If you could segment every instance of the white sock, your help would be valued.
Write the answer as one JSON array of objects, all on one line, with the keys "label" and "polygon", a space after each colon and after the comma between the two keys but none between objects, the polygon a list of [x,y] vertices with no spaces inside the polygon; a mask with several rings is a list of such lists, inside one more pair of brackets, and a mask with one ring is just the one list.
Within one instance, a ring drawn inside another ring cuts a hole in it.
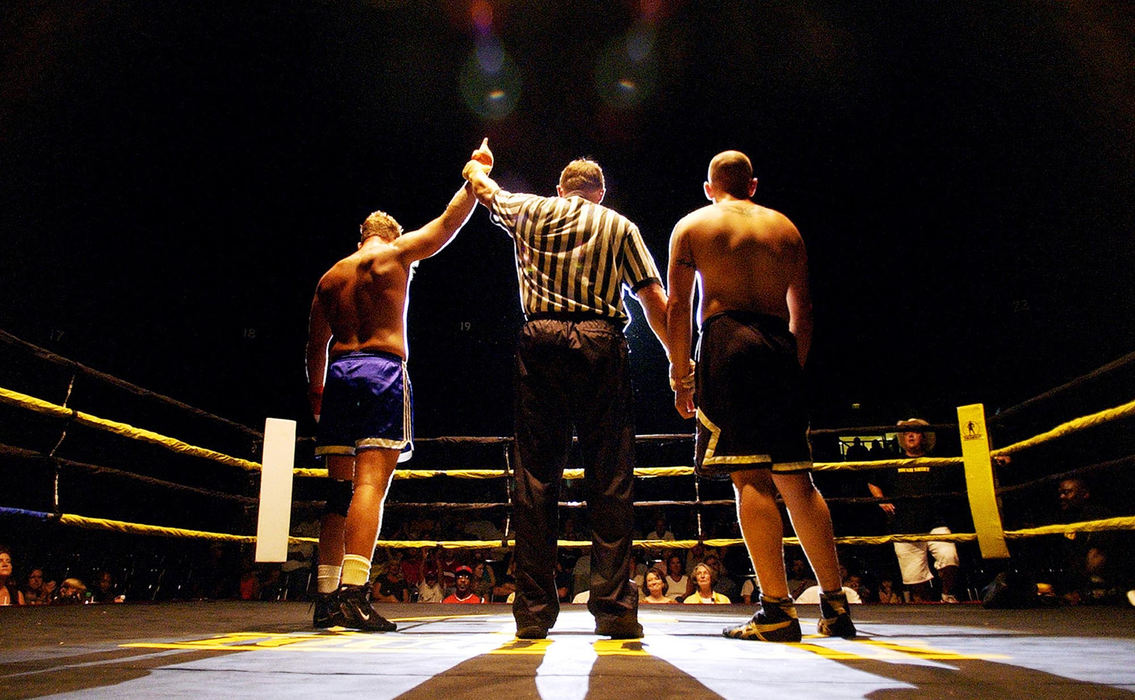
[{"label": "white sock", "polygon": [[342,566],[338,566],[324,565],[320,564],[317,568],[317,592],[321,594],[333,593],[339,586]]},{"label": "white sock", "polygon": [[348,554],[344,556],[341,578],[342,585],[353,585],[357,586],[364,585],[368,582],[370,573],[371,563],[370,559],[362,556]]}]

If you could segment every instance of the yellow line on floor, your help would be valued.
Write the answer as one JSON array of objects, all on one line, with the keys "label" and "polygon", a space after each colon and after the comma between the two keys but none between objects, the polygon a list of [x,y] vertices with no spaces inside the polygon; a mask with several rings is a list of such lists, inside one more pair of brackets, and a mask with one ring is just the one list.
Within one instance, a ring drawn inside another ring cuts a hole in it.
[{"label": "yellow line on floor", "polygon": [[[431,651],[452,652],[454,641],[451,635],[442,640],[431,637],[373,634],[337,628],[321,633],[271,633],[241,632],[201,639],[178,642],[138,642],[119,645],[125,648],[212,651],[262,651],[274,649],[309,652],[386,653],[427,653]],[[929,660],[948,661],[971,660],[1003,660],[1011,657],[997,654],[971,654],[950,650],[864,639],[846,641],[836,640],[839,646],[832,647],[806,641],[782,646],[804,650],[826,659],[837,660]],[[651,656],[649,641],[598,639],[590,644],[597,656],[623,656],[638,657]],[[522,640],[509,637],[498,647],[482,653],[492,655],[544,655],[553,644],[567,640]],[[506,633],[492,633],[492,636],[507,637]]]}]

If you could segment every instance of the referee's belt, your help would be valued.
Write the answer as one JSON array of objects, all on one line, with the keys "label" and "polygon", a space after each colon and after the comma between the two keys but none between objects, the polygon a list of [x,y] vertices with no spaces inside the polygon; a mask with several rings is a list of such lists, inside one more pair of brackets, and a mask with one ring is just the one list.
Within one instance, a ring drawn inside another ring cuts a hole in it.
[{"label": "referee's belt", "polygon": [[593,312],[579,311],[575,312],[539,312],[526,315],[526,321],[552,320],[576,322],[589,321],[605,321],[614,324],[620,324],[620,319],[614,317],[601,315]]}]

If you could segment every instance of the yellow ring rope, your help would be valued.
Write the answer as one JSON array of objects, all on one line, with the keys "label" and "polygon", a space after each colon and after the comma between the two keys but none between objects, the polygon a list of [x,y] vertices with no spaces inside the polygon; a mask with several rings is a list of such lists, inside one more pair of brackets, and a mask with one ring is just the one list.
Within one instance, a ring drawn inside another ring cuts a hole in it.
[{"label": "yellow ring rope", "polygon": [[0,402],[24,407],[41,414],[70,419],[75,423],[161,446],[178,453],[206,458],[217,462],[251,471],[261,470],[261,464],[229,456],[222,453],[191,445],[182,441],[122,423],[97,417],[58,405],[27,395],[0,387]]},{"label": "yellow ring rope", "polygon": [[[501,478],[507,475],[503,468],[485,469],[435,470],[397,469],[394,474],[394,479],[421,479],[439,476],[468,479],[482,479]],[[687,476],[694,474],[694,467],[672,466],[670,467],[640,467],[633,469],[636,477]],[[328,473],[327,469],[319,468],[298,468],[293,470],[293,475],[297,477],[326,477]],[[563,479],[582,479],[585,471],[580,468],[564,469]]]},{"label": "yellow ring rope", "polygon": [[[60,523],[91,529],[111,530],[124,533],[214,540],[247,543],[255,543],[256,537],[251,535],[245,536],[134,523],[68,514],[59,516]],[[1135,515],[1090,521],[1050,525],[1004,532],[1007,539],[1018,539],[1035,536],[1088,532],[1135,530]],[[976,533],[952,533],[948,534],[903,534],[837,537],[836,544],[851,545],[875,545],[896,542],[915,542],[934,541],[967,542],[976,540]],[[379,540],[376,546],[408,549],[441,547],[447,549],[494,549],[502,546],[501,540],[400,541],[396,540]],[[698,544],[698,540],[635,540],[633,545],[653,549],[690,549]],[[733,538],[705,539],[702,544],[712,547],[726,547],[742,544],[744,540]],[[558,546],[573,548],[590,546],[592,542],[577,540],[570,541],[560,540]],[[290,544],[319,542],[315,537],[289,537]],[[800,545],[797,537],[784,537],[784,544]],[[515,540],[508,539],[502,545],[511,548]]]},{"label": "yellow ring rope", "polygon": [[1023,441],[992,451],[992,456],[1004,456],[1028,448],[1083,430],[1111,421],[1135,416],[1135,400],[1125,404],[1081,417],[1061,424],[1045,432]]},{"label": "yellow ring rope", "polygon": [[[259,463],[230,456],[126,424],[98,417],[51,403],[31,396],[0,387],[0,402],[24,407],[36,412],[61,418],[69,418],[77,423],[158,445],[179,453],[210,459],[217,462],[251,471],[262,469]],[[1125,404],[1068,421],[1032,438],[992,451],[993,456],[1007,455],[1108,422],[1135,416],[1135,400]],[[868,461],[836,462],[817,462],[812,465],[814,471],[861,470],[918,466],[935,467],[962,464],[960,458],[926,458]],[[469,479],[499,478],[505,476],[504,469],[431,470],[401,469],[395,471],[395,479],[423,479],[441,475]],[[694,473],[694,468],[683,466],[665,467],[641,467],[634,470],[636,477],[686,476]],[[293,470],[294,476],[313,477],[327,476],[327,469],[298,468]],[[565,469],[564,479],[578,479],[583,477],[583,469]]]}]

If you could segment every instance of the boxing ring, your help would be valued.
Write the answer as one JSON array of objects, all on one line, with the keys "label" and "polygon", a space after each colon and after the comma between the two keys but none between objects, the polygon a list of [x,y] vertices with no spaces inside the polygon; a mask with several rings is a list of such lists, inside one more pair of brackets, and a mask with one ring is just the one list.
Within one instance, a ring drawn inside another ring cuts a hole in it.
[{"label": "boxing ring", "polygon": [[[380,697],[470,696],[496,692],[518,697],[614,697],[636,692],[667,696],[750,698],[764,691],[797,697],[939,696],[1008,697],[1125,697],[1135,692],[1135,609],[1127,605],[995,610],[969,605],[860,605],[852,610],[860,636],[852,641],[806,634],[800,644],[763,644],[724,639],[719,630],[750,615],[749,605],[642,607],[645,639],[627,642],[596,637],[586,607],[566,605],[548,640],[517,640],[508,605],[375,604],[382,614],[400,624],[398,633],[379,635],[343,630],[312,631],[309,605],[300,599],[271,602],[191,600],[189,583],[162,579],[162,568],[141,563],[131,575],[151,578],[137,604],[8,608],[0,610],[1,697],[281,695],[354,692]],[[0,517],[5,532],[62,541],[93,531],[115,547],[168,552],[197,545],[247,548],[253,545],[263,434],[73,362],[0,331],[0,350],[18,360],[19,381],[31,385],[34,366],[53,376],[40,387],[0,385],[0,411],[16,429],[0,435],[5,484],[19,472],[22,488],[2,491]],[[1098,520],[1005,528],[1002,514],[1025,512],[1069,476],[1086,475],[1132,492],[1130,438],[1135,408],[1129,388],[1135,353],[989,418],[977,407],[959,407],[959,422],[927,428],[956,434],[963,457],[816,463],[817,476],[909,466],[964,471],[966,489],[946,496],[968,501],[974,532],[855,534],[836,537],[841,554],[903,541],[952,540],[963,548],[963,561],[987,576],[971,582],[971,599],[1018,542],[1046,543],[1072,532],[1135,531],[1134,513]],[[385,548],[501,549],[511,546],[511,439],[485,437],[418,440],[419,454],[453,462],[431,469],[398,469],[387,512],[440,512],[459,518],[484,511],[502,515],[506,524],[500,540],[379,540]],[[710,536],[703,523],[727,518],[733,500],[720,483],[700,481],[689,465],[689,435],[639,436],[640,509],[690,508],[698,538],[672,541],[636,540],[635,547],[656,550],[741,546],[739,538]],[[326,473],[312,466],[310,438],[297,439],[295,514],[316,512],[320,503],[304,500],[305,485]],[[830,444],[840,436],[895,432],[894,425],[812,430],[813,444]],[[881,499],[835,496],[830,503],[871,508]],[[109,484],[148,494],[148,499],[114,499]],[[814,629],[818,606],[799,606],[805,631]],[[461,449],[494,466],[467,467]],[[479,497],[450,503],[435,496],[456,492]],[[316,538],[295,534],[289,544],[310,547]],[[684,499],[648,498],[656,492],[689,495]],[[564,500],[565,513],[586,506],[582,501]],[[566,539],[561,547],[586,548],[590,542]],[[565,480],[581,479],[582,469],[568,469]],[[1091,411],[1067,416],[1068,403]]]}]

